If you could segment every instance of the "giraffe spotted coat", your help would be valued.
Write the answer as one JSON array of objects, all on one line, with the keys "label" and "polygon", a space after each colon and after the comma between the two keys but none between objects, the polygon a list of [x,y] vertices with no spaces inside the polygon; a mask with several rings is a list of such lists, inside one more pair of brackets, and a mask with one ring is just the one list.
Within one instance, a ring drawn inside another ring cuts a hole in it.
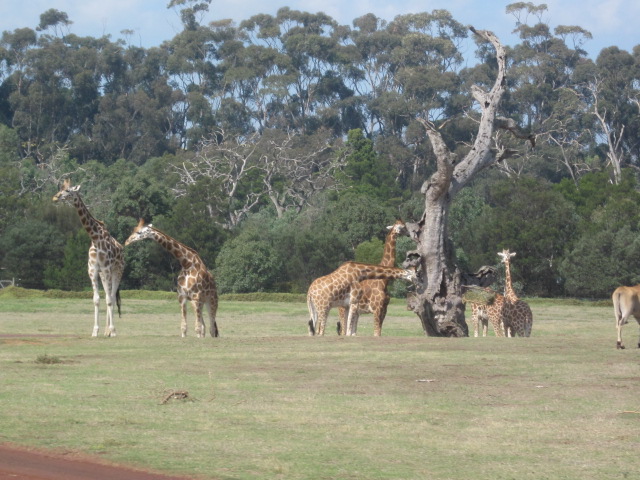
[{"label": "giraffe spotted coat", "polygon": [[[390,300],[390,296],[387,291],[389,279],[375,279],[373,280],[363,280],[360,284],[362,292],[358,306],[358,313],[373,313],[373,332],[374,336],[380,336],[383,322],[386,316],[388,305]],[[386,237],[383,254],[380,265],[392,267],[395,266],[396,256],[396,248],[397,236],[408,233],[405,224],[402,220],[397,220],[394,225],[387,227],[389,231]],[[347,307],[339,307],[338,310],[340,321],[338,325],[339,330],[339,334],[343,335],[347,334]],[[357,321],[352,320],[352,326],[351,335],[357,334]]]},{"label": "giraffe spotted coat", "polygon": [[155,241],[180,262],[181,270],[178,276],[177,285],[178,298],[181,306],[181,333],[183,338],[187,336],[187,302],[190,301],[195,313],[195,329],[197,337],[205,337],[206,329],[203,317],[203,309],[206,304],[209,315],[210,325],[210,336],[215,337],[219,336],[216,318],[218,303],[217,289],[214,277],[208,270],[197,252],[150,225],[145,225],[143,220],[141,220],[125,243],[125,246],[137,241],[149,238]]},{"label": "giraffe spotted coat", "polygon": [[123,246],[114,238],[110,235],[104,223],[94,218],[82,200],[79,193],[80,185],[72,186],[69,178],[65,179],[62,188],[53,198],[53,202],[64,202],[73,205],[77,210],[81,223],[89,235],[91,240],[88,256],[88,271],[93,291],[94,315],[94,324],[92,336],[97,336],[99,332],[99,306],[100,302],[99,283],[100,278],[104,290],[107,309],[105,336],[116,336],[116,330],[114,320],[114,306],[116,304],[120,315],[120,303],[119,286],[124,269],[124,263]]},{"label": "giraffe spotted coat", "polygon": [[363,292],[359,283],[366,279],[385,279],[400,278],[413,282],[417,281],[415,270],[411,270],[352,262],[345,262],[340,267],[330,274],[320,277],[313,281],[308,290],[307,297],[307,302],[310,315],[309,330],[310,335],[323,335],[327,318],[331,308],[340,306],[349,307],[349,311],[347,319],[347,332],[351,332],[351,324],[358,315],[358,306]]},{"label": "giraffe spotted coat", "polygon": [[530,337],[532,329],[533,317],[531,309],[527,303],[518,298],[512,286],[510,267],[510,258],[517,254],[506,249],[498,253],[505,265],[505,303],[503,319],[505,335],[509,337],[517,336]]},{"label": "giraffe spotted coat", "polygon": [[475,303],[471,303],[472,313],[472,322],[474,326],[474,337],[478,337],[479,323],[482,323],[482,329],[483,337],[487,337],[488,322],[491,322],[494,332],[496,337],[504,337],[503,317],[504,313],[505,299],[503,295],[493,292],[489,288],[485,288],[485,290],[495,294],[492,304],[486,305]]}]

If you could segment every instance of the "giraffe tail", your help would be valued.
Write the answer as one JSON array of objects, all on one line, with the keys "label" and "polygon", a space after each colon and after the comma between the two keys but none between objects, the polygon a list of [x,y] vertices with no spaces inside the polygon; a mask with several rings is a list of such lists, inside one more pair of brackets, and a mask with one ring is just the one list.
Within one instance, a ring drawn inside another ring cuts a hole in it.
[{"label": "giraffe tail", "polygon": [[118,311],[119,317],[120,319],[121,317],[121,302],[120,289],[119,286],[116,292],[116,303]]},{"label": "giraffe tail", "polygon": [[316,332],[315,331],[315,322],[317,319],[317,312],[314,305],[312,300],[309,298],[307,302],[310,315],[310,319],[308,322],[309,335],[314,336]]}]

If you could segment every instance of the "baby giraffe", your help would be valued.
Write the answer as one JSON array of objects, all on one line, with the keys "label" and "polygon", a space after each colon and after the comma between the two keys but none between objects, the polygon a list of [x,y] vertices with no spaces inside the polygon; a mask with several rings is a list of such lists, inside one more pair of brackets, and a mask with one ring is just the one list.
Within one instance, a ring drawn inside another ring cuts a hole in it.
[{"label": "baby giraffe", "polygon": [[182,337],[186,337],[187,331],[187,301],[191,301],[196,315],[195,330],[198,337],[204,337],[206,328],[203,319],[203,307],[206,303],[209,314],[210,324],[210,333],[211,337],[217,337],[219,333],[215,319],[218,305],[218,299],[216,285],[213,275],[207,269],[197,252],[150,225],[145,225],[142,219],[125,242],[125,246],[137,241],[150,238],[159,244],[179,261],[182,268],[178,276],[177,291],[182,313],[181,329]]}]

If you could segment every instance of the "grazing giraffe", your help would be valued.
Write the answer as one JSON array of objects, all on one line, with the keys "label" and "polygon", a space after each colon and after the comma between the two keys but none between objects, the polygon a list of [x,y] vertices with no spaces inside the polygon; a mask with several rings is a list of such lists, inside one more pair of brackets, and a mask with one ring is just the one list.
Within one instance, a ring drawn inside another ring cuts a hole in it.
[{"label": "grazing giraffe", "polygon": [[62,188],[53,198],[53,202],[63,201],[72,205],[76,208],[83,226],[89,235],[91,240],[88,257],[88,273],[92,284],[94,309],[94,325],[92,336],[96,337],[99,332],[99,308],[100,298],[98,277],[102,282],[107,308],[105,336],[116,336],[113,311],[114,302],[117,306],[119,315],[121,306],[120,301],[119,286],[124,268],[123,246],[111,236],[103,223],[92,216],[79,195],[80,185],[72,186],[69,178],[65,179]]},{"label": "grazing giraffe", "polygon": [[310,335],[323,335],[327,317],[331,308],[337,306],[349,306],[349,313],[347,319],[347,334],[349,334],[354,317],[357,322],[358,307],[362,294],[361,281],[367,279],[384,279],[401,278],[408,281],[417,282],[416,270],[413,270],[351,262],[345,262],[333,272],[313,281],[308,290],[307,297],[307,303],[311,319],[308,324]]},{"label": "grazing giraffe", "polygon": [[491,322],[496,337],[504,337],[503,314],[504,314],[505,296],[495,292],[488,288],[484,290],[495,295],[492,304],[471,303],[472,313],[472,320],[474,327],[474,337],[478,337],[478,332],[479,320],[482,324],[482,329],[483,337],[487,337],[488,321]]},{"label": "grazing giraffe", "polygon": [[529,337],[531,334],[533,318],[531,309],[527,303],[519,299],[512,287],[510,268],[510,258],[517,254],[506,249],[498,253],[505,265],[505,304],[503,320],[505,332],[505,336],[511,337],[515,335]]},{"label": "grazing giraffe", "polygon": [[[390,279],[374,279],[372,280],[363,280],[360,284],[363,292],[358,307],[358,313],[373,313],[374,317],[374,336],[380,336],[383,322],[385,318],[390,298],[386,288]],[[391,267],[395,266],[396,258],[396,247],[397,237],[402,234],[406,234],[407,230],[405,224],[402,220],[397,220],[394,225],[387,227],[389,231],[386,237],[383,254],[380,265]],[[338,324],[338,334],[345,335],[347,331],[347,308],[341,305],[338,310],[340,320]],[[357,321],[352,320],[352,328],[351,335],[355,335],[357,330]]]},{"label": "grazing giraffe", "polygon": [[207,306],[210,322],[210,335],[217,338],[219,334],[215,319],[218,305],[218,298],[215,280],[196,251],[188,247],[166,234],[153,227],[151,224],[145,225],[142,219],[125,242],[125,246],[137,241],[150,238],[156,242],[179,261],[182,268],[178,276],[177,287],[178,298],[181,306],[181,331],[182,337],[186,337],[187,331],[187,300],[191,302],[196,315],[195,326],[197,337],[205,337],[206,329],[203,319],[203,306]]}]

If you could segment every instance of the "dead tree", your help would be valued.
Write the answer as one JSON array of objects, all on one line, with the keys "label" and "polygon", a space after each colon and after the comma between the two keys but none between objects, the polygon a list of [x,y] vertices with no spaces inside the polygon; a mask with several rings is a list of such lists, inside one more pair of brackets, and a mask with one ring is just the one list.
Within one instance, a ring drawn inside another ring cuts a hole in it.
[{"label": "dead tree", "polygon": [[419,222],[407,224],[411,238],[417,243],[417,249],[406,254],[405,266],[415,266],[420,273],[421,284],[414,295],[409,298],[408,306],[420,317],[425,334],[431,336],[466,336],[468,331],[464,318],[464,304],[461,297],[461,273],[455,264],[453,247],[448,238],[447,225],[450,206],[454,196],[480,172],[490,166],[513,155],[516,151],[508,149],[492,148],[495,129],[506,129],[517,137],[529,140],[533,147],[535,141],[534,136],[524,133],[513,120],[498,116],[498,108],[506,87],[506,59],[505,50],[499,40],[492,32],[479,30],[469,27],[472,32],[492,44],[495,49],[498,67],[497,76],[491,90],[487,92],[476,86],[472,87],[472,94],[480,109],[480,116],[477,135],[468,153],[462,158],[450,151],[436,125],[424,118],[418,119],[425,128],[436,158],[437,170],[423,185],[421,191],[425,198],[425,211]]}]

